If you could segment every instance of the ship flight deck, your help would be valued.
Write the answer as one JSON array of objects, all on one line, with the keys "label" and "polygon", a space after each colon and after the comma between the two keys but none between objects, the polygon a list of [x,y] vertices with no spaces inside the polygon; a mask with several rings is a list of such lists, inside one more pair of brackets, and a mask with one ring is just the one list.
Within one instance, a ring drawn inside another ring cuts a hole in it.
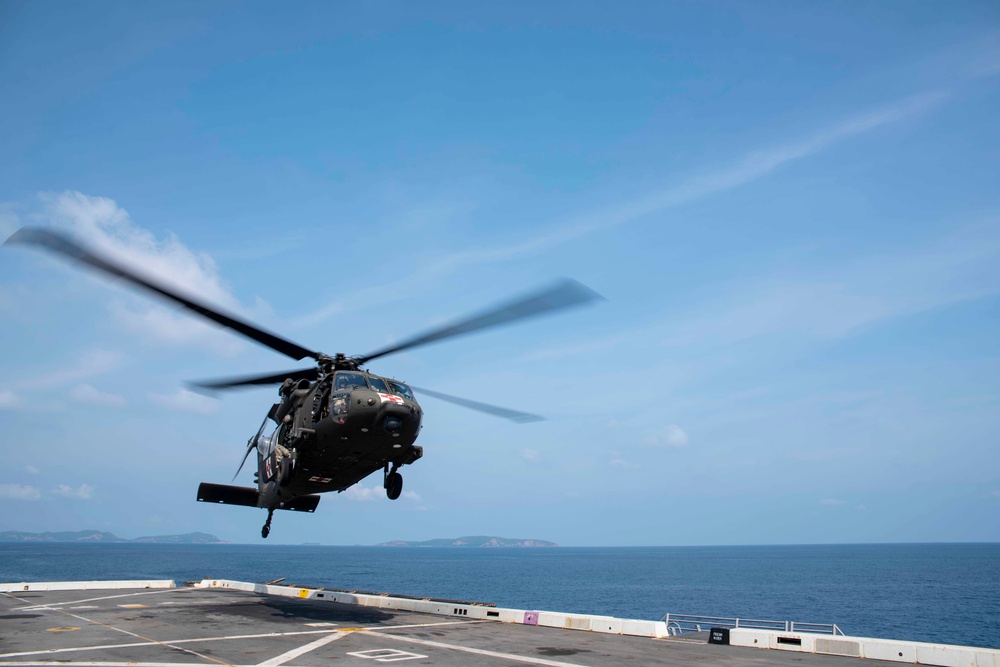
[{"label": "ship flight deck", "polygon": [[907,663],[1000,667],[999,650],[756,630],[730,630],[730,645],[708,643],[704,637],[669,636],[663,623],[525,610],[500,609],[483,604],[354,593],[298,586],[207,580],[177,587],[172,581],[27,583],[0,584],[0,665],[41,665],[189,667],[194,665],[375,667],[382,664],[453,666],[472,665],[574,667],[673,665],[737,666],[762,665],[869,667]]}]

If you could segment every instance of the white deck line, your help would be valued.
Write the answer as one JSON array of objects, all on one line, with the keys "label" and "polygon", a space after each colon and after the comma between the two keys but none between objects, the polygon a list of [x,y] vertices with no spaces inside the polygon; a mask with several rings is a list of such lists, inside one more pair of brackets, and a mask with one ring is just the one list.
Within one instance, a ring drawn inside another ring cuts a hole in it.
[{"label": "white deck line", "polygon": [[257,667],[277,667],[286,663],[296,658],[344,637],[349,633],[334,631],[326,636],[309,643],[303,646],[297,647],[265,661],[258,663]]},{"label": "white deck line", "polygon": [[[0,654],[0,659],[20,657],[50,655],[70,653],[101,651],[116,649],[158,646],[158,642],[151,640],[139,642],[80,646],[17,652]],[[267,633],[210,637],[205,637],[171,640],[170,644],[188,644],[263,638],[292,637],[330,634],[334,629],[327,630],[297,631],[281,633]],[[73,665],[79,664],[74,661]]]},{"label": "white deck line", "polygon": [[[41,604],[29,604],[16,608],[20,611],[41,610],[47,609],[54,610],[61,609],[71,604],[76,605],[82,603],[107,600],[149,595],[160,594],[170,589],[141,592],[135,592],[117,595],[89,598],[68,602]],[[0,591],[0,595],[7,595],[17,600],[17,596],[4,591]],[[95,605],[81,608],[97,608]],[[59,589],[62,590],[75,590],[73,589]],[[71,610],[77,607],[70,607]],[[96,590],[94,589],[85,589],[88,590]]]},{"label": "white deck line", "polygon": [[392,628],[376,631],[367,631],[366,634],[392,639],[410,644],[415,644],[483,656],[508,660],[524,664],[538,665],[542,667],[587,667],[576,663],[571,663],[523,655],[506,653],[417,638],[410,635],[393,635],[387,631]]}]

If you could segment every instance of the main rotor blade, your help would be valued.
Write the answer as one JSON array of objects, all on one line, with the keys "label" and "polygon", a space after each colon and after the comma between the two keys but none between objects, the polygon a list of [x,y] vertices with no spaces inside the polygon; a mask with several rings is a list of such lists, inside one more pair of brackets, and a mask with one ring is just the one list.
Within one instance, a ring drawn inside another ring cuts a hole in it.
[{"label": "main rotor blade", "polygon": [[542,416],[521,412],[453,396],[409,385],[414,391],[451,403],[474,410],[490,414],[519,423],[528,423],[546,420]]},{"label": "main rotor blade", "polygon": [[49,229],[25,227],[17,231],[6,240],[5,244],[17,243],[36,245],[147,289],[175,302],[188,309],[294,359],[300,360],[306,357],[318,358],[319,353],[305,348],[269,332],[225,314],[181,295],[169,288],[165,287],[150,279],[144,278],[117,263],[85,248],[61,233]]},{"label": "main rotor blade", "polygon": [[246,376],[193,383],[190,386],[212,390],[217,390],[234,388],[246,386],[267,385],[280,383],[287,379],[297,380],[304,379],[312,381],[317,379],[319,371],[316,367],[265,375]]},{"label": "main rotor blade", "polygon": [[540,292],[523,297],[517,300],[420,335],[398,344],[355,359],[358,364],[364,364],[376,358],[450,338],[536,316],[549,312],[579,305],[595,300],[603,298],[593,290],[574,280],[567,279]]},{"label": "main rotor blade", "polygon": [[249,440],[246,452],[237,471],[234,475],[231,481],[235,481],[242,469],[250,453],[258,444],[266,426],[269,417],[265,417],[261,424],[258,431],[254,437]]},{"label": "main rotor blade", "polygon": [[247,449],[244,456],[238,469],[234,475],[231,481],[235,481],[242,469],[250,453],[256,445],[256,441],[251,441],[248,445]]}]

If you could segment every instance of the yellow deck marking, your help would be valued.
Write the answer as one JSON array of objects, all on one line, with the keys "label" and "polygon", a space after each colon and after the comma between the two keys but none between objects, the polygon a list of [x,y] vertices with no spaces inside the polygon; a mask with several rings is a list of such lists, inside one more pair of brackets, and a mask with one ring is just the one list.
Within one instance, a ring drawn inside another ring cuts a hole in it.
[{"label": "yellow deck marking", "polygon": [[46,631],[56,633],[69,632],[76,631],[80,630],[80,627],[66,626],[68,627],[58,627],[48,628]]}]

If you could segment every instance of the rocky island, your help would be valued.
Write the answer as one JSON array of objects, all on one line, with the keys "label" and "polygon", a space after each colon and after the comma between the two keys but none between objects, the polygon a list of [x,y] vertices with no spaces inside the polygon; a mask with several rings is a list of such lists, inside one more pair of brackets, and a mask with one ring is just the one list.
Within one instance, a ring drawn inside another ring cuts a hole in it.
[{"label": "rocky island", "polygon": [[147,536],[134,539],[123,539],[109,532],[91,530],[82,531],[46,532],[37,533],[12,531],[0,532],[0,542],[90,542],[113,543],[159,543],[182,544],[222,544],[227,543],[213,535],[197,532],[178,535],[156,536]]}]

